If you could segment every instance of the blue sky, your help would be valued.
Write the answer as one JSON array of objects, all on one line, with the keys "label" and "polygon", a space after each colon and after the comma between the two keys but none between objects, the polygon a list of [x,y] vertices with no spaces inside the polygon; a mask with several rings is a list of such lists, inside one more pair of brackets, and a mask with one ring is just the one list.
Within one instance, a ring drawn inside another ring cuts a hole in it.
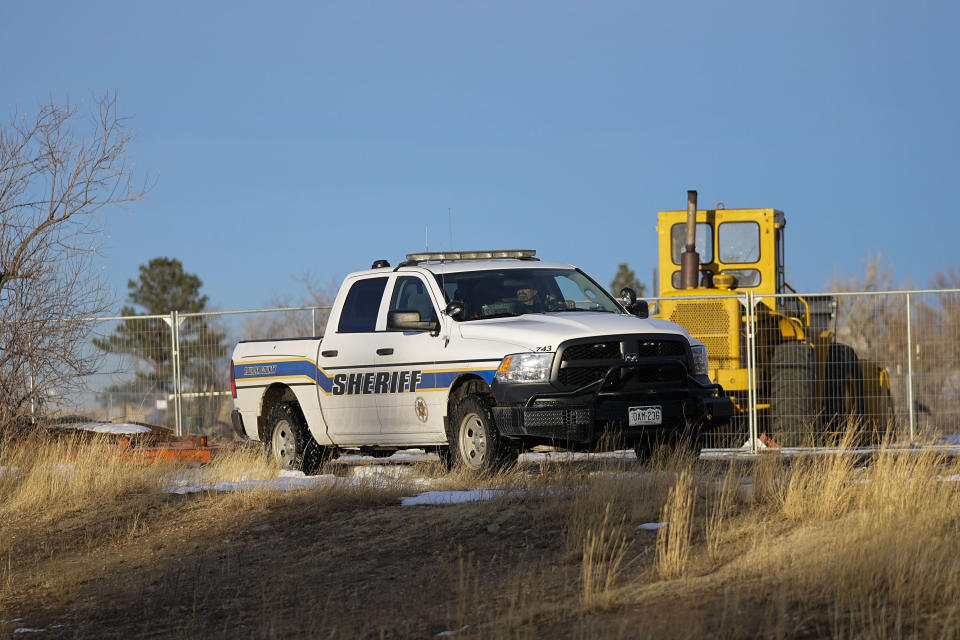
[{"label": "blue sky", "polygon": [[0,7],[0,49],[4,61],[0,106],[31,112],[47,96],[89,100],[92,94],[114,89],[136,136],[130,160],[158,180],[148,200],[108,215],[104,264],[121,300],[138,265],[158,255],[174,256],[201,277],[214,308],[259,308],[276,295],[300,293],[293,276],[310,271],[322,282],[422,248],[428,225],[432,249],[452,247],[459,248],[531,247],[546,259],[573,262],[606,283],[624,260],[648,283],[656,263],[655,220],[657,210],[685,208],[686,189],[696,188],[702,205],[775,207],[787,213],[787,279],[800,291],[821,290],[832,275],[858,273],[867,254],[883,251],[899,282],[925,285],[933,273],[959,263],[952,252],[957,224],[952,202],[960,174],[957,66],[953,38],[960,11],[950,2],[352,2],[256,3],[5,2]]}]

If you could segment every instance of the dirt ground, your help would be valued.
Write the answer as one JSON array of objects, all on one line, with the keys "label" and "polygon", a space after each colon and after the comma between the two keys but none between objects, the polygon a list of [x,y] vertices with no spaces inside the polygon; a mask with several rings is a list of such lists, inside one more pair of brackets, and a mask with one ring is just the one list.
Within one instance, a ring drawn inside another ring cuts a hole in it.
[{"label": "dirt ground", "polygon": [[140,526],[142,531],[102,546],[89,547],[83,513],[59,523],[58,530],[39,533],[20,529],[22,558],[34,557],[37,575],[58,574],[56,583],[23,581],[1,605],[6,615],[23,619],[14,625],[48,629],[42,637],[286,637],[426,637],[488,617],[528,599],[548,610],[550,602],[561,604],[572,596],[578,568],[565,560],[560,521],[538,518],[536,510],[505,500],[471,504],[401,507],[395,498],[375,502],[365,497],[332,505],[322,503],[323,493],[267,496],[257,510],[237,496],[170,496],[158,502]]},{"label": "dirt ground", "polygon": [[[753,486],[748,494],[717,485],[731,463],[697,461],[692,468],[699,486],[687,511],[697,519],[681,575],[665,576],[658,534],[639,525],[662,518],[673,498],[680,467],[655,470],[627,461],[610,468],[541,469],[507,478],[506,492],[488,501],[461,504],[401,506],[400,496],[418,493],[408,485],[384,488],[361,484],[289,492],[264,490],[176,495],[137,486],[57,512],[14,510],[0,525],[0,633],[12,638],[16,629],[37,629],[33,638],[565,638],[814,637],[874,635],[891,629],[911,635],[950,635],[957,627],[952,575],[935,568],[955,553],[957,519],[938,506],[954,502],[953,484],[931,484],[923,491],[943,494],[920,512],[936,516],[940,533],[912,549],[881,541],[872,555],[856,556],[879,533],[896,542],[896,527],[878,528],[848,506],[823,517],[819,478],[838,477],[853,491],[864,491],[854,458],[842,470],[814,467],[802,474],[769,459],[735,472],[735,487]],[[598,567],[617,567],[590,603],[585,598],[587,559],[584,541],[604,535]],[[815,515],[790,516],[788,496],[775,497],[785,484],[766,483],[774,493],[762,494],[765,473],[772,479],[785,472],[806,480],[803,506]],[[929,590],[902,589],[896,577],[919,560],[928,561]],[[911,504],[916,498],[895,498],[914,485],[897,481],[880,504]],[[914,514],[897,521],[932,530]],[[723,494],[734,500],[725,507],[709,500]],[[898,547],[914,555],[888,557]],[[710,531],[723,534],[711,547]],[[923,467],[934,478],[941,467]]]},{"label": "dirt ground", "polygon": [[[39,532],[33,519],[3,523],[8,543],[6,587],[0,600],[0,628],[9,634],[16,628],[44,629],[42,638],[114,637],[431,637],[450,631],[470,637],[646,637],[657,627],[664,633],[674,616],[664,616],[655,598],[650,607],[594,612],[584,616],[580,606],[580,555],[570,549],[564,500],[554,496],[508,495],[484,502],[444,505],[400,506],[399,496],[391,492],[363,491],[353,492],[306,491],[171,495],[136,494],[67,515]],[[636,530],[629,541],[629,570],[637,576],[650,571],[657,532]],[[657,618],[655,625],[643,623],[652,614]]]}]

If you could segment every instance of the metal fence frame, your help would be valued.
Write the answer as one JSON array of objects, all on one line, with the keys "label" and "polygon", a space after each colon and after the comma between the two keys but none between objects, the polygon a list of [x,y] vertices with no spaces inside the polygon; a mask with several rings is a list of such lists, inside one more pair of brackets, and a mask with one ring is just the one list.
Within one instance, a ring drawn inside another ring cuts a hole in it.
[{"label": "metal fence frame", "polygon": [[661,296],[645,298],[648,302],[695,300],[716,300],[737,298],[743,306],[747,321],[745,325],[747,375],[749,380],[746,443],[751,453],[756,453],[763,446],[760,442],[757,391],[757,329],[754,322],[757,315],[757,308],[762,300],[808,297],[829,296],[837,298],[902,296],[904,300],[906,336],[904,348],[904,359],[907,365],[906,380],[908,438],[912,444],[917,438],[914,367],[914,331],[913,304],[916,297],[922,295],[950,296],[960,294],[960,289],[914,289],[912,290],[843,292],[815,292],[780,294],[756,294],[751,290],[729,295],[693,296]]},{"label": "metal fence frame", "polygon": [[217,318],[227,316],[239,316],[256,314],[283,313],[302,311],[310,311],[311,335],[317,335],[317,312],[329,312],[330,306],[313,305],[296,307],[280,307],[256,309],[184,313],[177,310],[171,311],[167,314],[151,314],[127,316],[104,316],[84,319],[92,323],[122,322],[152,320],[160,320],[169,327],[171,350],[171,391],[166,399],[172,404],[174,432],[177,437],[188,435],[184,425],[183,399],[187,398],[232,396],[230,390],[203,392],[189,392],[184,390],[184,377],[182,369],[181,326],[191,318]]},{"label": "metal fence frame", "polygon": [[[960,295],[960,289],[935,290],[929,289],[894,291],[838,292],[757,295],[751,290],[723,295],[708,296],[710,300],[736,298],[746,312],[745,338],[747,374],[748,378],[745,447],[755,454],[761,448],[758,417],[757,346],[757,328],[754,321],[757,316],[757,308],[763,299],[820,296],[848,297],[859,296],[899,296],[903,298],[906,316],[906,342],[904,349],[906,364],[906,387],[907,401],[906,420],[910,442],[916,438],[915,384],[913,363],[914,341],[914,327],[913,306],[915,298],[920,295]],[[171,391],[167,401],[172,401],[173,417],[172,422],[177,436],[186,435],[183,403],[184,399],[230,396],[230,391],[187,391],[184,386],[181,327],[191,318],[218,318],[259,314],[299,312],[310,312],[311,335],[318,335],[317,313],[329,313],[331,306],[310,306],[184,313],[175,310],[163,315],[92,317],[93,322],[126,322],[132,319],[147,320],[161,320],[169,327],[170,335],[172,372]],[[651,303],[667,300],[705,300],[705,296],[661,296],[644,298]]]}]

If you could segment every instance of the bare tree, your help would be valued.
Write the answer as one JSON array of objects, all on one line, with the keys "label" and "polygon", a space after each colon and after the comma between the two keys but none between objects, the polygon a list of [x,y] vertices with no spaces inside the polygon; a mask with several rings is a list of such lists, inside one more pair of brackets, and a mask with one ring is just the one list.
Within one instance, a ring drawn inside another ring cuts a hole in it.
[{"label": "bare tree", "polygon": [[[904,299],[900,296],[838,296],[836,340],[849,345],[862,357],[876,360],[885,366],[903,360],[902,350],[906,334]],[[828,286],[832,292],[878,292],[894,290],[894,275],[892,269],[886,264],[882,253],[868,255],[864,262],[862,276],[853,276],[843,279],[835,277]]]},{"label": "bare tree", "polygon": [[319,308],[315,311],[306,310],[294,311],[281,311],[252,315],[244,322],[243,337],[247,339],[297,337],[319,334],[324,331],[331,306],[339,288],[339,282],[333,279],[324,284],[320,283],[314,274],[305,273],[293,278],[303,289],[300,299],[296,299],[289,295],[274,295],[267,304],[274,308],[307,307],[314,306]]},{"label": "bare tree", "polygon": [[[897,411],[902,415],[912,410],[920,430],[954,425],[960,415],[960,294],[954,292],[960,288],[960,271],[952,267],[934,274],[929,287],[935,292],[914,294],[910,298],[911,311],[907,313],[907,296],[903,294],[872,296],[838,296],[837,340],[852,345],[861,359],[869,358],[886,368],[889,374]],[[866,258],[862,277],[854,276],[843,280],[835,279],[830,286],[833,291],[870,292],[894,289],[893,271],[884,263],[881,253]],[[908,401],[908,369],[912,374],[913,406]],[[908,350],[907,317],[911,318],[911,339]]]},{"label": "bare tree", "polygon": [[106,310],[111,300],[104,281],[94,262],[103,242],[101,213],[113,206],[122,206],[144,197],[148,185],[135,186],[125,159],[131,136],[117,110],[116,94],[98,97],[89,113],[81,112],[73,103],[44,102],[33,119],[12,113],[9,124],[0,128],[0,438],[30,423],[48,399],[79,387],[84,376],[92,373],[98,356],[83,347],[90,328],[90,317]]}]

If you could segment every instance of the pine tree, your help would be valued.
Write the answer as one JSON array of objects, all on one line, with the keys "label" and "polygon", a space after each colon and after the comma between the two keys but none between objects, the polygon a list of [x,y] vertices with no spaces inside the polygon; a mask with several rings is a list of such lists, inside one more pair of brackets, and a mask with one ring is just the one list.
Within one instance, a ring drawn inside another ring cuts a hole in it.
[{"label": "pine tree", "polygon": [[625,287],[630,287],[635,291],[638,297],[643,296],[647,286],[637,279],[634,271],[628,267],[628,263],[619,263],[617,272],[610,284],[610,292],[615,296],[619,296],[620,290]]}]

